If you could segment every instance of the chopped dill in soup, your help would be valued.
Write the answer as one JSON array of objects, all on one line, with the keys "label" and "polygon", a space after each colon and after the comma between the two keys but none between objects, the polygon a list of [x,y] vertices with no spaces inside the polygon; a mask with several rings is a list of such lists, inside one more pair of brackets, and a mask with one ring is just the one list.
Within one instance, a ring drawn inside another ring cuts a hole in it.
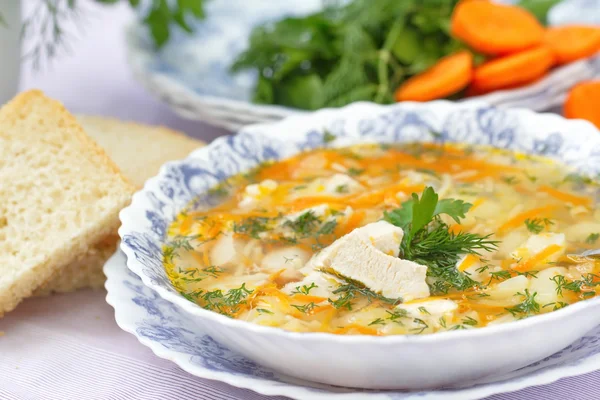
[{"label": "chopped dill in soup", "polygon": [[172,284],[188,299],[205,308],[241,320],[293,331],[376,335],[417,334],[486,327],[556,310],[597,295],[600,285],[600,261],[575,254],[600,246],[600,212],[595,208],[598,186],[588,178],[570,173],[567,167],[549,159],[484,147],[469,147],[460,145],[410,144],[394,146],[369,145],[308,151],[285,160],[266,163],[248,173],[235,176],[210,191],[222,199],[215,208],[183,211],[168,229],[168,243],[164,248],[164,264]]}]

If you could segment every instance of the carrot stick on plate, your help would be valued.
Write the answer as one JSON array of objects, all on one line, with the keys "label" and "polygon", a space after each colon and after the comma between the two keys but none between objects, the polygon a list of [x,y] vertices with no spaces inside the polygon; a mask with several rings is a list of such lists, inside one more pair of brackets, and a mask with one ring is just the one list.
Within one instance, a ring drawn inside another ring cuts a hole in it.
[{"label": "carrot stick on plate", "polygon": [[549,28],[545,35],[545,44],[551,48],[555,55],[559,64],[569,63],[580,59],[589,57],[600,51],[600,28],[592,26],[584,26],[571,25]]},{"label": "carrot stick on plate", "polygon": [[473,66],[473,55],[467,51],[462,51],[443,58],[431,68],[420,74],[416,75],[409,79],[395,91],[395,97],[397,101],[427,101],[446,97],[459,91],[468,85],[472,78]]},{"label": "carrot stick on plate", "polygon": [[452,15],[451,24],[451,32],[453,36],[461,40],[477,51],[485,54],[498,55],[514,53],[539,45],[544,39],[544,29],[534,16],[524,9],[516,6],[504,5],[486,1],[463,1],[457,5]]},{"label": "carrot stick on plate", "polygon": [[547,46],[541,46],[535,48],[511,55],[495,59],[487,62],[475,69],[473,79],[473,90],[480,92],[484,92],[522,85],[532,82],[546,74],[549,69],[555,64],[555,58],[553,52]]}]

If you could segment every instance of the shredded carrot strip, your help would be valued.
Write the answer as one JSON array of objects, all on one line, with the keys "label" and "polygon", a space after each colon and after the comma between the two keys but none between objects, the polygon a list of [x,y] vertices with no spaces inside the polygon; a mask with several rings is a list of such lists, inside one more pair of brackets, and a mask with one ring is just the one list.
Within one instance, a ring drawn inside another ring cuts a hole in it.
[{"label": "shredded carrot strip", "polygon": [[347,204],[353,207],[367,207],[382,204],[387,196],[395,196],[399,192],[404,192],[408,194],[421,192],[425,189],[424,185],[416,185],[394,184],[376,191],[372,191],[366,194],[361,194],[348,197]]},{"label": "shredded carrot strip", "polygon": [[473,203],[469,211],[473,211],[474,210],[486,201],[486,199],[482,197],[477,199],[473,202]]},{"label": "shredded carrot strip", "polygon": [[330,206],[336,206],[340,208],[345,208],[347,204],[347,200],[345,200],[345,197],[323,196],[312,196],[308,197],[302,197],[295,200],[287,204],[291,211],[297,211],[301,210],[318,205],[323,204],[327,204]]},{"label": "shredded carrot strip", "polygon": [[468,254],[460,265],[458,266],[458,270],[462,272],[480,260],[473,254]]},{"label": "shredded carrot strip", "polygon": [[344,234],[349,232],[359,226],[359,225],[362,221],[365,215],[365,211],[355,211],[348,220],[345,226],[344,233],[343,231]]},{"label": "shredded carrot strip", "polygon": [[325,304],[327,305],[323,305],[315,307],[312,311],[311,314],[315,314],[327,311],[335,310],[333,306],[329,304]]},{"label": "shredded carrot strip", "polygon": [[307,295],[303,294],[297,294],[294,294],[293,299],[296,300],[309,303],[311,302],[318,303],[322,302],[326,300],[326,298],[318,296]]},{"label": "shredded carrot strip", "polygon": [[504,309],[504,306],[494,305],[482,303],[478,303],[469,301],[465,301],[463,304],[469,308],[473,310],[478,309],[485,309],[489,310],[500,309]]},{"label": "shredded carrot strip", "polygon": [[287,305],[289,305],[289,296],[279,290],[275,288],[265,288],[260,290],[263,296],[272,296],[277,298],[282,302]]},{"label": "shredded carrot strip", "polygon": [[561,246],[554,244],[545,248],[545,249],[524,261],[515,265],[514,269],[518,271],[523,272],[530,270],[537,266],[537,265],[546,261],[548,257],[557,252],[561,250]]},{"label": "shredded carrot strip", "polygon": [[269,282],[273,282],[277,280],[279,277],[286,269],[284,268],[285,269],[281,269],[275,272],[270,275],[269,274],[268,280]]},{"label": "shredded carrot strip", "polygon": [[463,229],[462,225],[458,224],[454,224],[449,226],[448,230],[450,233],[457,234],[463,230]]},{"label": "shredded carrot strip", "polygon": [[184,217],[180,224],[180,231],[182,235],[186,235],[189,234],[194,218],[188,215],[189,216]]},{"label": "shredded carrot strip", "polygon": [[540,192],[544,192],[559,200],[575,205],[579,205],[583,206],[590,207],[593,201],[588,197],[580,196],[565,192],[557,190],[548,186],[544,185],[539,188]]},{"label": "shredded carrot strip", "polygon": [[510,219],[498,228],[498,233],[503,234],[523,224],[525,220],[533,218],[539,215],[546,215],[554,211],[558,207],[554,205],[549,206],[541,207],[529,210],[518,214],[514,217]]}]

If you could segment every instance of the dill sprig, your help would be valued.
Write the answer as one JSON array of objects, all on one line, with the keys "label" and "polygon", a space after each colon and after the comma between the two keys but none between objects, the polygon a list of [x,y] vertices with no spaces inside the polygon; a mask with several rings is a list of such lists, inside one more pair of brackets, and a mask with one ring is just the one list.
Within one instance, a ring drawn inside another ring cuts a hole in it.
[{"label": "dill sprig", "polygon": [[591,288],[595,287],[600,285],[600,276],[593,274],[589,273],[582,276],[582,280],[577,280],[569,281],[562,275],[557,275],[549,279],[555,282],[556,286],[556,292],[558,296],[563,296],[563,290],[567,290],[576,293],[583,293],[584,296],[594,296],[595,292]]},{"label": "dill sprig", "polygon": [[246,287],[244,282],[239,288],[228,290],[225,294],[221,289],[205,292],[200,290],[190,293],[182,294],[189,300],[198,303],[204,308],[208,310],[214,311],[227,316],[232,317],[240,310],[241,305],[246,304],[248,296],[254,292]]},{"label": "dill sprig", "polygon": [[535,314],[539,313],[540,309],[540,304],[536,301],[537,291],[531,294],[528,289],[525,289],[524,293],[518,293],[516,294],[523,297],[523,301],[515,306],[509,308],[505,308],[505,310],[512,314],[514,317],[523,318]]},{"label": "dill sprig", "polygon": [[427,275],[433,279],[430,288],[433,294],[447,293],[450,289],[463,290],[475,287],[478,283],[465,274],[457,270],[456,265],[461,256],[465,254],[477,254],[481,251],[491,251],[496,248],[498,242],[489,239],[491,235],[483,236],[476,234],[464,232],[454,233],[449,231],[449,226],[439,217],[444,214],[450,217],[458,224],[472,205],[461,200],[449,199],[439,200],[436,192],[431,187],[427,187],[419,198],[416,193],[412,193],[412,199],[402,204],[401,208],[384,213],[385,220],[404,229],[405,234],[401,244],[400,257],[410,260],[428,267]]},{"label": "dill sprig", "polygon": [[259,234],[265,232],[269,229],[268,225],[271,219],[267,217],[249,217],[240,222],[234,222],[233,230],[235,233],[247,235],[258,240]]},{"label": "dill sprig", "polygon": [[298,294],[309,295],[310,291],[315,288],[318,288],[318,286],[313,282],[309,285],[296,286],[295,290],[290,293],[293,294]]},{"label": "dill sprig", "polygon": [[331,293],[339,295],[337,299],[333,299],[329,298],[328,300],[336,309],[345,308],[352,311],[352,301],[360,296],[367,298],[370,303],[376,300],[389,305],[396,305],[402,302],[401,298],[396,299],[388,298],[377,293],[369,289],[362,283],[345,276],[331,269],[320,269],[319,271],[333,276],[344,283]]},{"label": "dill sprig", "polygon": [[290,305],[299,311],[305,314],[311,314],[314,309],[320,307],[313,302],[308,303],[303,305]]},{"label": "dill sprig", "polygon": [[291,220],[287,220],[284,224],[284,226],[290,227],[294,232],[301,236],[308,236],[314,232],[321,222],[320,218],[316,216],[312,210],[310,210],[305,212],[295,219]]},{"label": "dill sprig", "polygon": [[540,219],[542,218],[535,218],[531,219],[526,219],[524,222],[528,231],[532,233],[537,234],[541,233],[543,230],[549,226],[554,224],[550,219],[546,218]]}]

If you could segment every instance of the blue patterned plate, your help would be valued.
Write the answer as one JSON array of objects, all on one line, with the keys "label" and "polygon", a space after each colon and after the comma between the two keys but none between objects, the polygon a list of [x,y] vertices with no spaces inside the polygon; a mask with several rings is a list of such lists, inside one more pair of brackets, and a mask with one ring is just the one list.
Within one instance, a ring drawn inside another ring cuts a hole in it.
[{"label": "blue patterned plate", "polygon": [[[208,189],[230,176],[240,173],[269,159],[281,159],[323,145],[324,131],[336,136],[327,146],[339,147],[355,143],[402,143],[418,141],[455,142],[485,145],[543,155],[559,160],[577,170],[595,175],[600,173],[600,133],[590,122],[565,119],[555,114],[537,114],[529,110],[517,109],[504,110],[479,102],[456,103],[437,101],[428,103],[407,102],[386,106],[369,103],[356,103],[342,108],[321,110],[305,115],[292,116],[279,122],[248,126],[236,135],[218,138],[209,145],[192,153],[187,159],[164,164],[157,176],[148,180],[143,189],[134,195],[131,205],[120,213],[122,225],[119,230],[129,269],[141,278],[144,284],[191,316],[202,329],[223,344],[262,365],[299,378],[343,386],[414,389],[442,387],[487,376],[495,376],[521,368],[556,352],[579,339],[600,323],[600,297],[580,302],[555,312],[483,329],[439,333],[435,335],[371,337],[364,335],[333,335],[325,333],[297,333],[230,318],[204,309],[186,299],[174,289],[164,269],[162,247],[168,225],[182,209],[193,201],[202,206],[214,204],[215,200]],[[435,362],[421,354],[444,355]],[[475,359],[471,354],[485,354],[485,362]]]},{"label": "blue patterned plate", "polygon": [[[294,113],[299,110],[280,106],[254,104],[250,102],[256,76],[249,72],[231,76],[227,71],[235,56],[247,46],[247,40],[253,26],[288,15],[303,15],[322,8],[323,0],[282,1],[263,0],[212,0],[206,4],[209,18],[198,25],[193,36],[178,31],[167,45],[158,52],[153,47],[144,27],[136,23],[128,29],[126,42],[129,62],[136,78],[177,112],[187,118],[196,119],[233,130],[251,123],[274,121]],[[506,107],[524,107],[539,111],[562,104],[567,90],[577,82],[600,75],[600,56],[592,59],[576,62],[557,69],[543,80],[524,88],[496,92],[475,98],[496,105]],[[580,20],[589,22],[592,10],[600,4],[600,0],[565,0],[549,14],[553,24]],[[510,3],[515,0],[497,0]]]},{"label": "blue patterned plate", "polygon": [[262,367],[219,344],[203,331],[184,311],[165,300],[143,284],[141,280],[127,268],[125,255],[119,251],[105,265],[107,301],[115,310],[116,323],[124,330],[136,336],[141,343],[147,346],[159,357],[173,361],[184,370],[199,377],[221,381],[237,387],[249,389],[265,395],[282,395],[297,399],[317,400],[324,399],[405,400],[461,400],[478,399],[495,394],[510,392],[533,386],[548,384],[562,378],[580,375],[600,369],[600,326],[571,345],[553,355],[519,370],[485,381],[469,382],[459,389],[424,391],[367,391],[316,384],[288,377]]}]

